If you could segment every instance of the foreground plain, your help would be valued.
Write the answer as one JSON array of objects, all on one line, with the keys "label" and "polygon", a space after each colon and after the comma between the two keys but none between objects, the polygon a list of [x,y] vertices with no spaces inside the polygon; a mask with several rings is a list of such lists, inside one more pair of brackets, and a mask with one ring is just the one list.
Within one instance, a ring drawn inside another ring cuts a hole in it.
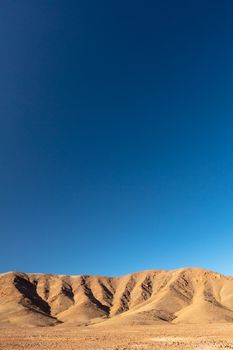
[{"label": "foreground plain", "polygon": [[0,327],[0,350],[21,350],[25,349],[32,350],[100,350],[159,350],[157,349],[178,350],[185,349],[189,350],[194,349],[206,350],[217,349],[233,349],[233,324],[210,324],[206,327],[199,325],[166,325],[123,327],[122,328],[87,326],[89,327],[65,327],[61,325],[54,327],[42,327],[24,328]]}]

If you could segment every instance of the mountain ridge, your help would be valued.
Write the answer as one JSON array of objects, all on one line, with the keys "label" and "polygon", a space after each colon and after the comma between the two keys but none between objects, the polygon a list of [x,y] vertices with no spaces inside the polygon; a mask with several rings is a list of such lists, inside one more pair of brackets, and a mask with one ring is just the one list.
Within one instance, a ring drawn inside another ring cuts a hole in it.
[{"label": "mountain ridge", "polygon": [[69,325],[111,325],[124,324],[129,325],[140,324],[173,323],[198,323],[233,322],[233,277],[224,275],[213,271],[196,267],[191,267],[172,270],[147,270],[116,277],[92,275],[73,275],[13,272],[0,273],[0,324],[19,326],[52,326],[61,323]]}]

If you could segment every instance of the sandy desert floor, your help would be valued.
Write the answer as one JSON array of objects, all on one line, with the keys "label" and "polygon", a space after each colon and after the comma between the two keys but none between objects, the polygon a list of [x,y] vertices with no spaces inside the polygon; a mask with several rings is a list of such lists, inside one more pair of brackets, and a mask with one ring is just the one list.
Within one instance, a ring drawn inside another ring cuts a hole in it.
[{"label": "sandy desert floor", "polygon": [[0,350],[40,349],[47,350],[53,349],[60,350],[80,350],[78,349],[86,350],[127,350],[135,349],[139,350],[160,349],[198,349],[202,350],[221,349],[233,349],[233,324],[226,324],[204,325],[195,325],[139,326],[127,328],[115,328],[115,329],[103,327],[68,327],[61,326],[46,328],[0,328]]}]

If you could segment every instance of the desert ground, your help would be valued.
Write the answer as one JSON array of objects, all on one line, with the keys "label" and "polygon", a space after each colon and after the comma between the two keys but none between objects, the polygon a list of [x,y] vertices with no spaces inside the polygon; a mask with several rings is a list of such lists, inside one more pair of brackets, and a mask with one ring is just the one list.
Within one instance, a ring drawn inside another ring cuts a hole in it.
[{"label": "desert ground", "polygon": [[66,326],[60,325],[53,327],[18,328],[6,327],[0,328],[0,350],[20,350],[25,349],[42,350],[50,350],[54,349],[59,350],[129,350],[133,349],[142,350],[150,350],[165,349],[169,350],[178,349],[198,349],[202,350],[221,349],[233,349],[233,324],[212,324],[207,326],[195,325],[165,325],[125,327],[82,327]]}]

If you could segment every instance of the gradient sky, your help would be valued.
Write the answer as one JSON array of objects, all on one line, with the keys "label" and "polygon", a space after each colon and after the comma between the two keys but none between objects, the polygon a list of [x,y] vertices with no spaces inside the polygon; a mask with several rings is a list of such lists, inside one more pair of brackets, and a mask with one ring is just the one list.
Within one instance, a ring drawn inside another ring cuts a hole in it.
[{"label": "gradient sky", "polygon": [[187,266],[198,266],[233,275],[233,9],[233,1],[196,0],[118,1],[8,0],[0,4],[0,229],[1,243],[0,268],[2,272],[12,270],[31,272],[119,275],[145,269],[170,269]]}]

